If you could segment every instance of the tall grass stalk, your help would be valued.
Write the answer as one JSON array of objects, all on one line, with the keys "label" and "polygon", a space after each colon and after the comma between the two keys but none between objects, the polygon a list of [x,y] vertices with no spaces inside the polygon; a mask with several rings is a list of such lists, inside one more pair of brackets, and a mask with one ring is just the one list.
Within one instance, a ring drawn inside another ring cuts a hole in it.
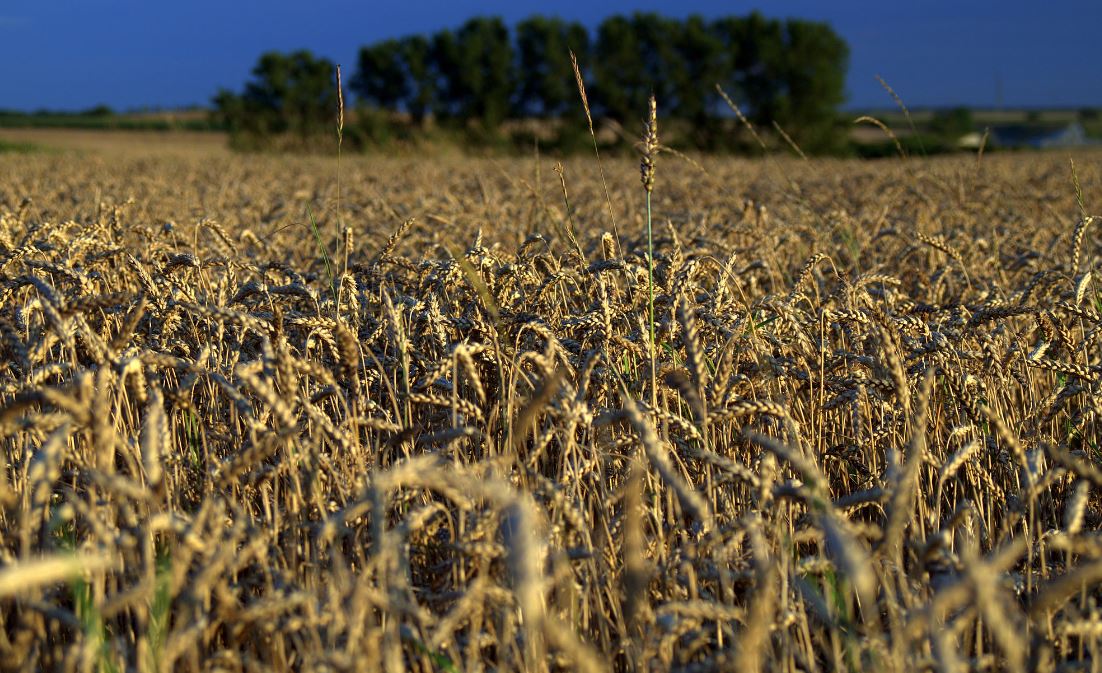
[{"label": "tall grass stalk", "polygon": [[658,152],[658,146],[656,100],[653,93],[649,100],[649,110],[642,139],[641,180],[646,194],[646,224],[648,243],[647,267],[648,271],[648,318],[650,333],[651,401],[653,410],[657,412],[657,354],[654,302],[654,254],[651,199],[654,183],[655,160]]},{"label": "tall grass stalk", "polygon": [[590,108],[585,87],[576,56],[571,49],[570,56],[573,70],[585,113],[600,173],[603,189],[618,250],[623,250],[616,220],[610,198],[604,169],[601,160]]},{"label": "tall grass stalk", "polygon": [[565,179],[565,170],[561,162],[557,162],[553,169],[559,178],[565,206],[565,224],[564,233],[570,244],[573,246],[581,264],[585,264],[585,255],[578,239],[576,229],[573,222],[573,210],[571,206]]},{"label": "tall grass stalk", "polygon": [[[341,162],[343,138],[344,116],[344,103],[341,73],[341,66],[336,64],[336,80],[338,103],[337,134],[336,195],[335,211],[336,219],[340,233],[345,233],[342,224],[340,203],[341,195]],[[343,291],[343,277],[348,273],[349,248],[345,245],[340,290]],[[340,299],[339,292],[333,292],[336,303],[335,311],[339,314],[340,308]],[[330,286],[334,284],[330,273]],[[343,236],[344,240],[349,240],[348,236]]]},{"label": "tall grass stalk", "polygon": [[907,122],[923,156],[927,155],[922,138],[910,113],[908,108],[901,97],[888,83],[879,73],[876,78],[879,83],[892,98],[896,104],[902,111]]},{"label": "tall grass stalk", "polygon": [[[344,110],[343,92],[340,65],[336,65],[336,82],[338,103],[337,132],[336,198],[335,207],[335,217],[339,230],[341,227],[340,205],[341,185],[340,181],[341,167],[341,157],[343,140]],[[315,244],[319,255],[323,260],[329,287],[334,304],[334,312],[339,318],[340,304],[340,298],[333,271],[333,265],[327,250],[322,241],[318,224],[310,206],[307,203],[306,210]],[[349,251],[346,246],[344,254],[344,266],[341,277],[347,272]],[[340,286],[343,290],[343,281]]]},{"label": "tall grass stalk", "polygon": [[322,257],[326,271],[327,278],[332,295],[335,302],[338,300],[337,292],[330,258],[321,239],[320,233],[316,219],[308,203],[306,209],[308,217],[310,221],[311,229],[319,255]]},{"label": "tall grass stalk", "polygon": [[337,165],[336,188],[336,213],[338,224],[340,224],[340,200],[341,192],[340,177],[341,171],[340,171],[343,137],[344,115],[344,105],[341,72],[341,67],[338,63],[336,67],[336,79],[338,103],[337,134],[338,143],[337,148]]}]

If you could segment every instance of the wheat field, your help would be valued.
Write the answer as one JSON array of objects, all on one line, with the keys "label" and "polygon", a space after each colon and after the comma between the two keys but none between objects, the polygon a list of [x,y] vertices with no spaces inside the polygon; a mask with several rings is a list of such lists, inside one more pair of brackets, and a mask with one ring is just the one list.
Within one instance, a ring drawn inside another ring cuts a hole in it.
[{"label": "wheat field", "polygon": [[1102,537],[1099,533],[1102,298],[1098,291],[1100,154],[1058,155],[1038,154],[880,161],[688,159],[661,154],[654,181],[653,371],[644,194],[635,160],[606,159],[607,197],[594,159],[574,158],[559,170],[549,158],[342,158],[283,158],[227,155],[148,156],[53,153],[0,158],[0,669],[76,671],[1079,671],[1102,664]]}]

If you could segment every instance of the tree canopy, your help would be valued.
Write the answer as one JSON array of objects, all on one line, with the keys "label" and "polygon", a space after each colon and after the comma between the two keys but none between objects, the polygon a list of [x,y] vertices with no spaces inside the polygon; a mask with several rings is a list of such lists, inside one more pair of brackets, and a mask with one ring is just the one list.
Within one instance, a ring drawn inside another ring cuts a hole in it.
[{"label": "tree canopy", "polygon": [[[591,34],[582,24],[536,15],[510,28],[499,18],[473,18],[455,30],[382,41],[361,47],[350,87],[361,105],[407,118],[417,126],[430,119],[496,132],[508,118],[568,118],[581,114],[570,54],[577,54],[595,115],[633,126],[644,113],[649,95],[655,94],[665,118],[683,121],[682,144],[708,148],[731,123],[731,114],[715,90],[717,82],[767,135],[780,127],[807,151],[831,150],[838,142],[837,108],[844,102],[848,46],[826,23],[796,19],[770,19],[757,12],[741,17],[671,19],[651,12],[609,17]],[[324,127],[331,117],[336,94],[332,63],[300,50],[287,55],[271,52],[262,56],[242,94],[221,91],[213,102],[230,131],[308,135]]]},{"label": "tree canopy", "polygon": [[323,58],[318,58],[307,51],[302,50],[287,54],[271,52],[263,54],[252,72],[253,77],[240,95],[223,89],[214,98],[216,115],[235,137],[247,143],[274,136],[287,135],[303,142],[331,127],[337,105],[337,89],[334,77],[335,64]]},{"label": "tree canopy", "polygon": [[445,114],[463,119],[476,119],[488,128],[494,128],[504,120],[509,112],[516,81],[515,54],[508,29],[500,18],[476,18],[468,21],[457,32],[443,31],[434,37],[432,54],[440,79],[444,84],[440,97],[441,109]]},{"label": "tree canopy", "polygon": [[553,116],[561,115],[578,103],[578,94],[569,53],[584,56],[589,52],[590,42],[588,33],[582,24],[566,22],[560,19],[536,16],[521,22],[516,29],[517,50],[519,59],[519,81],[516,93],[516,113],[520,116],[532,115]]}]

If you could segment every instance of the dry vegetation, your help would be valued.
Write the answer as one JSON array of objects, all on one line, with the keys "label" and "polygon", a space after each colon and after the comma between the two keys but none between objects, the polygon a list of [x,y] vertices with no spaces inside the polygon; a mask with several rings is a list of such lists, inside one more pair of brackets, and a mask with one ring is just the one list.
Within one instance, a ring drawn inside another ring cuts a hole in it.
[{"label": "dry vegetation", "polygon": [[[613,224],[594,161],[576,160],[557,175],[546,160],[466,161],[343,160],[338,215],[334,162],[306,159],[47,156],[0,157],[0,554],[0,668],[15,670],[643,671],[1076,670],[1098,666],[1102,653],[1099,429],[1102,313],[1095,279],[1102,231],[1081,215],[1066,158],[1039,155],[880,163],[704,161],[700,167],[663,155],[654,187],[658,406],[652,405],[642,188],[636,163],[606,163]],[[1099,155],[1077,161],[1088,207],[1098,202]],[[307,206],[316,216],[333,281],[308,225]]]}]

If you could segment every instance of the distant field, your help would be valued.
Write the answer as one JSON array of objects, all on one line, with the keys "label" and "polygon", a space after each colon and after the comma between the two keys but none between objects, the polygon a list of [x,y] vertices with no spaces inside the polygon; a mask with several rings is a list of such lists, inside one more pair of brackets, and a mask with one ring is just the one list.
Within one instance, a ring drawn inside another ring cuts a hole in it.
[{"label": "distant field", "polygon": [[[226,134],[212,124],[208,109],[191,109],[111,114],[63,113],[26,114],[0,111],[0,138],[27,136],[47,138],[47,146],[74,144],[84,149],[152,139],[159,143],[171,143],[173,138],[186,140],[179,144],[206,149],[226,142]],[[956,142],[965,131],[942,137],[930,124],[944,109],[918,108],[910,111],[910,120],[898,107],[880,109],[843,111],[840,116],[846,123],[866,115],[879,119],[917,156],[951,153],[958,150]],[[1081,123],[1088,138],[1102,141],[1102,109],[1005,109],[977,108],[971,110],[972,128],[978,132],[999,126],[1020,126],[1036,129],[1063,127],[1074,122]],[[428,131],[412,129],[407,114],[389,113],[383,117],[393,126],[382,135],[387,139],[365,141],[367,150],[394,151],[395,145],[414,145],[420,150],[456,152],[472,142],[461,129],[440,127]],[[507,121],[501,128],[499,142],[473,141],[474,146],[498,152],[508,151],[524,153],[535,137],[554,146],[557,127],[561,127],[563,120],[524,119]],[[867,157],[891,156],[895,151],[894,144],[880,128],[864,123],[847,125],[848,148],[842,145],[843,153]],[[378,113],[364,115],[364,109],[350,109],[346,117],[350,146],[361,131],[374,138],[371,130],[381,122]],[[612,124],[603,129],[599,139],[608,152],[629,150],[632,140],[623,138],[621,125]],[[754,152],[757,148],[735,119],[730,118],[728,131],[734,136],[743,136],[743,152]],[[787,151],[787,146],[768,129],[758,129],[775,149]],[[586,150],[587,142],[566,145],[573,152]],[[319,142],[309,141],[308,146],[325,145],[331,140],[326,134]],[[678,122],[678,136],[683,138],[688,127]],[[123,132],[140,134],[131,139]],[[73,135],[76,130],[87,135]],[[353,127],[363,124],[359,132]]]},{"label": "distant field", "polygon": [[106,153],[122,153],[156,155],[175,155],[182,154],[205,155],[223,152],[226,144],[226,134],[215,132],[164,131],[121,131],[90,129],[46,128],[0,128],[0,142],[45,150],[73,150]]},{"label": "distant field", "polygon": [[[595,160],[499,159],[342,157],[307,158],[230,155],[215,134],[3,130],[0,140],[56,149],[0,157],[0,668],[71,671],[762,671],[1087,670],[1102,657],[1096,605],[1102,600],[1102,477],[1100,433],[1102,223],[1083,218],[1067,154],[1032,154],[899,161],[657,159],[653,275],[648,268],[645,204],[636,161],[606,162],[607,196]],[[1102,152],[1073,154],[1086,213],[1101,212]]]},{"label": "distant field", "polygon": [[217,130],[211,121],[209,112],[204,109],[193,109],[124,113],[114,113],[105,109],[99,112],[93,111],[78,113],[46,112],[28,113],[0,110],[0,128],[62,128],[96,130],[168,131],[173,130],[208,131]]},{"label": "distant field", "polygon": [[[1102,138],[1102,109],[1089,109],[1085,116],[1082,110],[1070,109],[993,109],[978,108],[970,110],[973,120],[978,127],[1006,125],[1060,126],[1076,122],[1082,123],[1089,135]],[[906,116],[901,110],[895,108],[859,112],[852,115],[868,114],[879,119],[889,126],[902,131],[908,131],[910,126]],[[918,126],[929,124],[941,110],[925,108],[910,110],[910,119]]]},{"label": "distant field", "polygon": [[[1008,109],[974,108],[970,110],[976,122],[995,124],[1009,124],[1030,122],[1059,124],[1072,122],[1082,118],[1081,110],[1074,109]],[[903,112],[896,108],[886,108],[878,110],[863,111],[859,114],[871,114],[892,125],[906,125],[906,118]],[[927,123],[941,110],[930,108],[918,108],[909,110],[911,118],[918,123]]]}]

